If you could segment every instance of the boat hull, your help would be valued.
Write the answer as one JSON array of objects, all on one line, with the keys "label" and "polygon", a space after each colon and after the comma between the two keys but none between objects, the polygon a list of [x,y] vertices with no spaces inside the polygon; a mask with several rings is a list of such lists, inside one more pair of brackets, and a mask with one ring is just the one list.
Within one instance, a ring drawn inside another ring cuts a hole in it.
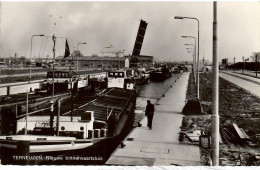
[{"label": "boat hull", "polygon": [[149,79],[148,77],[137,77],[139,78],[134,78],[135,80],[135,84],[138,85],[142,85],[148,83]]},{"label": "boat hull", "polygon": [[163,81],[168,78],[171,77],[172,73],[171,75],[171,72],[166,73],[158,72],[151,72],[150,75],[150,80],[153,81]]},{"label": "boat hull", "polygon": [[[131,93],[130,97],[126,99],[127,101],[123,108],[118,116],[118,121],[116,125],[113,129],[108,129],[108,136],[104,138],[81,139],[77,140],[63,141],[37,141],[37,139],[31,140],[16,140],[11,138],[7,138],[0,140],[0,155],[1,163],[7,165],[7,164],[18,165],[34,165],[38,164],[45,165],[103,165],[109,157],[110,155],[120,143],[128,134],[131,131],[134,119],[134,113],[136,98],[136,93],[129,90],[116,89],[112,90],[108,90],[107,97],[111,100],[113,95],[120,100],[122,100],[120,97],[124,92]],[[106,96],[103,96],[95,100],[95,103],[102,102],[101,99],[107,102]],[[115,102],[113,107],[117,107]],[[93,107],[92,103],[89,107]],[[90,108],[85,108],[88,110]],[[107,114],[105,109],[105,114]]]},{"label": "boat hull", "polygon": [[10,140],[1,140],[0,143],[1,151],[0,149],[1,159],[1,163],[5,165],[32,165],[39,164],[43,162],[53,161],[55,159],[65,159],[60,156],[57,155],[69,156],[72,153],[80,152],[89,147],[93,146],[93,144],[92,140],[84,140],[62,141],[32,141]]}]

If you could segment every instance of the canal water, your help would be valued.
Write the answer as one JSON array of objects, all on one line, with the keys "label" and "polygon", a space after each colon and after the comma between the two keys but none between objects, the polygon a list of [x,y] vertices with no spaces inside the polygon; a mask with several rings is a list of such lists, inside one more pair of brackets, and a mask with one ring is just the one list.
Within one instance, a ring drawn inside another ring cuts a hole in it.
[{"label": "canal water", "polygon": [[157,102],[162,96],[170,87],[172,85],[173,85],[178,78],[179,74],[173,74],[172,77],[169,78],[162,82],[156,82],[150,81],[148,84],[142,85],[137,86],[137,96],[136,103],[135,118],[134,125],[132,126],[137,126],[137,122],[139,122],[144,116],[147,100],[150,100],[152,104],[156,105]]}]

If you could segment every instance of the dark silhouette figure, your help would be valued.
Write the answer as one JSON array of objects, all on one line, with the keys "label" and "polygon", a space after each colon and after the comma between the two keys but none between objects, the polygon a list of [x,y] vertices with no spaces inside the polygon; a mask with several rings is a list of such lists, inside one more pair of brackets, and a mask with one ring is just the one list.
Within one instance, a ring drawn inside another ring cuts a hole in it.
[{"label": "dark silhouette figure", "polygon": [[146,117],[147,115],[148,122],[147,126],[151,129],[152,129],[152,122],[154,114],[154,105],[150,103],[152,102],[149,100],[147,100],[147,104],[145,114]]}]

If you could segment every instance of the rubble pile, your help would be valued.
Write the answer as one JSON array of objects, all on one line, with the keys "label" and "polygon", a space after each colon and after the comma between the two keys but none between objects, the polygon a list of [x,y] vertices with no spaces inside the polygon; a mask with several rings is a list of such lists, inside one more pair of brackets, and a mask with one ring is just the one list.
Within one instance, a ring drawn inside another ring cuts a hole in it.
[{"label": "rubble pile", "polygon": [[[260,99],[259,98],[240,88],[234,84],[220,78],[219,89],[219,104],[220,126],[220,165],[225,166],[259,166],[260,164]],[[211,107],[212,95],[212,86],[211,82],[212,78],[211,73],[205,73],[200,75],[201,79],[200,90],[200,101],[204,111],[207,114],[201,115],[185,114],[182,124],[179,141],[185,144],[191,144],[200,145],[199,139],[202,134],[210,138],[211,132]],[[196,98],[196,86],[193,81],[193,77],[191,75],[190,77],[187,94],[187,100],[191,100]],[[201,151],[201,161],[207,161],[210,154],[210,148],[200,147]]]}]

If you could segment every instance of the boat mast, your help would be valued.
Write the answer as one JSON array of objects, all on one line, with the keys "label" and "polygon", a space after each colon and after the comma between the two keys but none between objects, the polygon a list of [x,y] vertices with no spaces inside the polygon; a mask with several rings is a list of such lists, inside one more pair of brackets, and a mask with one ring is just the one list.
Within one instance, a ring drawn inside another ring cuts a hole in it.
[{"label": "boat mast", "polygon": [[52,37],[52,39],[54,44],[53,45],[53,75],[52,79],[53,83],[52,96],[53,101],[54,99],[54,72],[55,58],[55,50],[56,38],[54,34]]},{"label": "boat mast", "polygon": [[54,81],[54,73],[55,57],[55,51],[56,37],[54,33],[52,37],[53,43],[53,68],[52,72],[53,70],[52,81],[52,86],[53,84],[52,89],[52,99],[51,104],[52,104],[51,108],[53,108],[49,111],[51,111],[50,114],[50,128],[53,128],[54,111],[53,107],[54,103],[54,88],[55,90]]},{"label": "boat mast", "polygon": [[60,123],[59,125],[60,113],[60,100],[59,98],[57,102],[58,106],[58,110],[57,117],[56,122],[57,120],[56,129],[56,135],[59,136],[59,127]]},{"label": "boat mast", "polygon": [[71,83],[71,123],[73,120],[73,106],[74,108],[73,99],[73,94],[72,81]]},{"label": "boat mast", "polygon": [[26,96],[26,118],[25,116],[26,120],[25,133],[26,136],[27,134],[27,124],[28,110],[28,91],[27,89]]},{"label": "boat mast", "polygon": [[[71,123],[73,120],[73,106],[74,108],[73,99],[73,86],[72,88],[73,85],[72,80],[73,76],[72,78],[73,73],[72,68],[73,67],[72,64],[71,64],[69,72],[70,72],[70,82],[69,82],[71,85],[71,116],[70,114],[71,118]],[[73,63],[73,54],[71,57],[71,63]]]}]

